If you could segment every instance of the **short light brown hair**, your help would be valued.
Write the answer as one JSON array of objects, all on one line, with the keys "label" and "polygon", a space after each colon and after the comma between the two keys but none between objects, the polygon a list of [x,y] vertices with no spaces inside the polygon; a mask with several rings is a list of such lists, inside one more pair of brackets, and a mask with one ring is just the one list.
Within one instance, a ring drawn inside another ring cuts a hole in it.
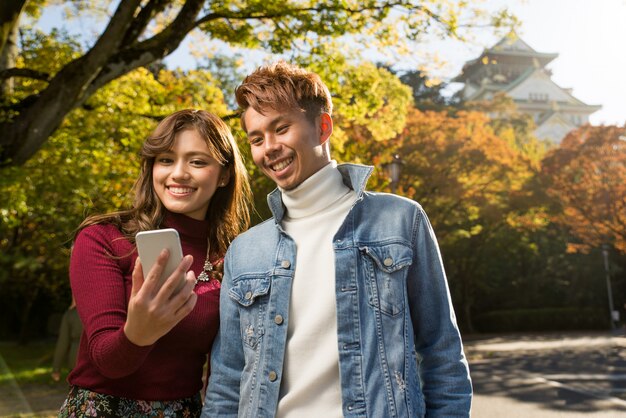
[{"label": "short light brown hair", "polygon": [[318,74],[281,60],[272,64],[260,67],[245,78],[242,84],[238,86],[235,93],[237,102],[242,112],[242,126],[245,130],[243,116],[246,110],[251,107],[256,111],[262,114],[264,109],[270,109],[279,111],[289,108],[296,108],[304,112],[309,120],[313,121],[322,113],[332,114],[332,99],[328,89]]}]

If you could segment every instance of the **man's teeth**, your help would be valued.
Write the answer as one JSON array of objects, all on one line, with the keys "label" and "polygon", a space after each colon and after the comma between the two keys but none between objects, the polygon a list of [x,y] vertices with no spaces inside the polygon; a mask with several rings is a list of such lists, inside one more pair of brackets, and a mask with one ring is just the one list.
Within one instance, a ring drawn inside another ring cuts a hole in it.
[{"label": "man's teeth", "polygon": [[288,166],[292,161],[293,160],[291,157],[290,159],[283,161],[271,166],[272,170],[274,171],[278,171],[282,170]]},{"label": "man's teeth", "polygon": [[169,187],[169,189],[172,193],[181,194],[190,193],[194,191],[194,189],[192,188],[174,187]]}]

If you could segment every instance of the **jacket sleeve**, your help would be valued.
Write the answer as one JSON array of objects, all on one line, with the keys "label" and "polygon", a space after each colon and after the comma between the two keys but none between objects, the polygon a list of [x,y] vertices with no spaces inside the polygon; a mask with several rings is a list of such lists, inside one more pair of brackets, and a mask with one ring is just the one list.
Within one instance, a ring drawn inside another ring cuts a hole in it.
[{"label": "jacket sleeve", "polygon": [[[101,374],[109,378],[120,378],[131,374],[140,368],[153,346],[138,347],[128,340],[123,330],[127,314],[127,291],[119,256],[113,247],[112,239],[106,225],[93,225],[82,230],[75,241],[70,262],[70,278],[72,290],[76,300],[77,308],[88,342],[89,358]],[[118,239],[123,239],[120,233]]]},{"label": "jacket sleeve", "polygon": [[231,252],[228,252],[225,259],[224,274],[220,296],[220,327],[212,349],[209,382],[205,398],[205,402],[201,417],[205,418],[216,417],[237,417],[240,394],[240,381],[245,361],[240,328],[239,311],[235,301],[228,296],[232,283],[230,274]]},{"label": "jacket sleeve", "polygon": [[426,406],[426,417],[469,417],[472,397],[472,388],[467,361],[465,357],[452,303],[441,256],[433,229],[424,211],[418,206],[415,219],[414,238],[414,261],[410,271],[407,285],[420,375]]}]

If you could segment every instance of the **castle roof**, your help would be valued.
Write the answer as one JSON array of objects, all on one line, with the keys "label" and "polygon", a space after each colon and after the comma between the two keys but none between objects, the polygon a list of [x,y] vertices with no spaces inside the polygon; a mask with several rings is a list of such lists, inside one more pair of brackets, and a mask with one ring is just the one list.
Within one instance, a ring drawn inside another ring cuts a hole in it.
[{"label": "castle roof", "polygon": [[558,53],[544,53],[536,51],[520,38],[515,31],[511,31],[495,45],[488,49],[484,49],[480,56],[465,63],[460,74],[452,80],[456,82],[464,82],[474,74],[480,71],[483,66],[491,64],[509,64],[521,66],[531,66],[537,68],[543,68],[554,59],[558,57]]}]

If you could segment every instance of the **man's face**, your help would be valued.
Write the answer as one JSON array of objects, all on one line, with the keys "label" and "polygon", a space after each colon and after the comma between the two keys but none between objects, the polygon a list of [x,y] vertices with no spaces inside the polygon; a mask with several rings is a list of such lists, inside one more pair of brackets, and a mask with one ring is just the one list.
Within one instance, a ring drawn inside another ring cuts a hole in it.
[{"label": "man's face", "polygon": [[326,142],[332,131],[332,120],[328,114],[323,114],[313,123],[307,119],[304,113],[296,109],[282,110],[264,109],[264,115],[251,108],[247,108],[243,116],[253,159],[257,166],[282,189],[289,190],[296,187],[331,161]]}]

